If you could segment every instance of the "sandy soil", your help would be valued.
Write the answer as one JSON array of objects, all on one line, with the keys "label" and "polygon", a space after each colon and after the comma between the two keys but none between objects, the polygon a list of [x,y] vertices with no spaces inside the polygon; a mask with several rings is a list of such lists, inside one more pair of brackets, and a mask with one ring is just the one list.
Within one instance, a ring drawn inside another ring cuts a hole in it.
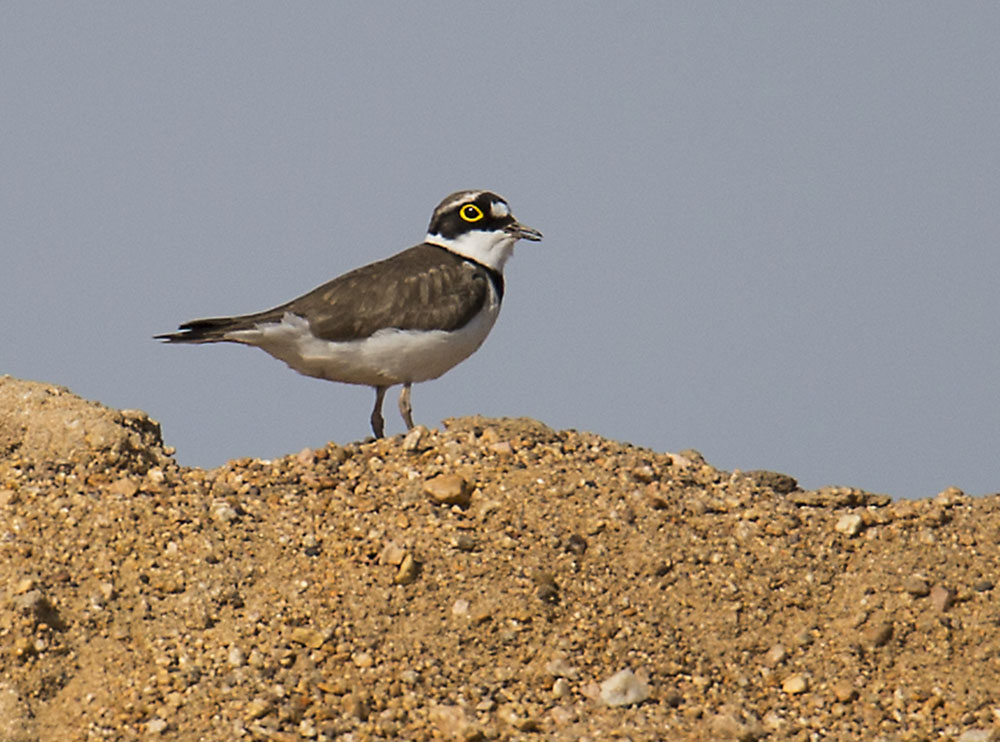
[{"label": "sandy soil", "polygon": [[462,419],[388,440],[324,446],[272,461],[241,459],[211,471],[178,467],[146,413],[108,409],[53,386],[1,377],[0,382],[0,740],[572,740],[990,740],[1000,738],[1000,608],[997,587],[1000,495],[973,499],[952,488],[929,500],[903,501],[844,487],[802,492],[786,474],[717,471],[696,452],[658,453],[574,431],[555,431],[533,420]]}]

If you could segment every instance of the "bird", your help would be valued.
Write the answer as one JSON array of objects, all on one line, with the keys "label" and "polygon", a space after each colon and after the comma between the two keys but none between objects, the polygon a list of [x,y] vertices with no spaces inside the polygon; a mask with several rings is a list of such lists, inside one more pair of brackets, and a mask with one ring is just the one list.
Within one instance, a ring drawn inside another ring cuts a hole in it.
[{"label": "bird", "polygon": [[374,388],[376,398],[369,422],[376,438],[384,437],[383,401],[388,387],[402,385],[397,407],[409,431],[412,427],[411,385],[438,378],[479,349],[496,322],[504,295],[504,267],[519,240],[541,241],[542,233],[517,221],[505,199],[488,190],[461,190],[447,196],[435,207],[423,242],[387,258],[350,271],[289,302],[264,311],[243,315],[197,319],[181,324],[176,332],[153,336],[163,342],[197,344],[227,342],[259,347],[302,375]]}]

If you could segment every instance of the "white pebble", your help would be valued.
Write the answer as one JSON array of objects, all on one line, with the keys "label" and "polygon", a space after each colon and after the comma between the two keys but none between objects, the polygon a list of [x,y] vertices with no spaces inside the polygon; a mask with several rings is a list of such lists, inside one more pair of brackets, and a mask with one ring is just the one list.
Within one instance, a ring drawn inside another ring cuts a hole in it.
[{"label": "white pebble", "polygon": [[988,729],[973,728],[965,731],[959,736],[957,742],[988,742],[994,738],[992,730]]},{"label": "white pebble", "polygon": [[231,667],[240,667],[244,665],[246,661],[245,653],[237,645],[230,648],[228,655],[228,662]]},{"label": "white pebble", "polygon": [[146,729],[148,734],[160,734],[164,732],[168,725],[166,721],[159,717],[154,717],[146,723]]},{"label": "white pebble", "polygon": [[862,517],[858,514],[846,514],[840,518],[835,526],[835,530],[840,533],[850,536],[855,536],[862,530]]},{"label": "white pebble", "polygon": [[808,681],[807,677],[801,674],[795,674],[785,679],[782,685],[782,689],[786,694],[795,695],[803,693],[808,689]]},{"label": "white pebble", "polygon": [[211,511],[212,515],[215,520],[227,523],[234,521],[239,517],[237,512],[229,503],[224,500],[216,500],[212,505]]},{"label": "white pebble", "polygon": [[633,705],[641,702],[649,698],[650,692],[649,685],[634,674],[631,669],[624,669],[602,682],[600,686],[600,698],[607,705],[613,707]]}]

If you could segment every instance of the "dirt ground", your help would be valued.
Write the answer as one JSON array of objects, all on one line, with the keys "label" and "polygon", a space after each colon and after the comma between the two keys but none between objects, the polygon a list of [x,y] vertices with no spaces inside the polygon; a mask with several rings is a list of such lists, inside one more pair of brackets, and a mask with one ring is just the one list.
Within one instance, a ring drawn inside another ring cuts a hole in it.
[{"label": "dirt ground", "polygon": [[970,498],[953,488],[927,500],[905,501],[843,487],[802,492],[791,477],[769,471],[717,471],[696,452],[658,453],[575,431],[555,431],[534,420],[458,419],[390,439],[319,447],[272,461],[240,459],[212,471],[179,467],[145,412],[110,410],[51,385],[0,377],[0,741],[83,740],[816,740],[1000,740],[1000,608],[997,589],[1000,496]]}]

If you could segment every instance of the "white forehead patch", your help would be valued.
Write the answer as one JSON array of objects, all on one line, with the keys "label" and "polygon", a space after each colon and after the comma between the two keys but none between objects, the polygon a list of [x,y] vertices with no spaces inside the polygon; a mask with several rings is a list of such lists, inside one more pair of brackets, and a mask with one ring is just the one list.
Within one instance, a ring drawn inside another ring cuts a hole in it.
[{"label": "white forehead patch", "polygon": [[510,210],[508,206],[504,201],[494,200],[491,204],[491,216],[495,219],[500,219],[508,217],[510,214]]}]

